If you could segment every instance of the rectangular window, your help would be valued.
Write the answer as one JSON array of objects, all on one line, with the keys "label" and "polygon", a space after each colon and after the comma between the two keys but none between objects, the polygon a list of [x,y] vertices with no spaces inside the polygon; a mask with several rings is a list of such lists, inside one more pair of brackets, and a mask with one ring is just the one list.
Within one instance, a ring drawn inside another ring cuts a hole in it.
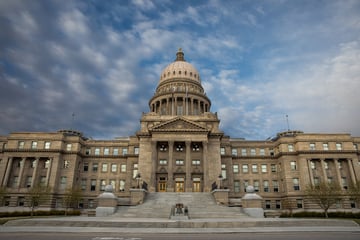
[{"label": "rectangular window", "polygon": [[134,154],[137,155],[139,154],[139,147],[134,147]]},{"label": "rectangular window", "polygon": [[310,161],[310,163],[311,169],[315,170],[316,169],[316,165],[314,161]]},{"label": "rectangular window", "polygon": [[167,165],[167,160],[165,159],[160,159],[159,161],[159,165]]},{"label": "rectangular window", "polygon": [[63,168],[67,169],[68,168],[70,167],[70,161],[68,160],[64,160],[63,164]]},{"label": "rectangular window", "polygon": [[249,185],[249,181],[248,180],[244,180],[244,190],[246,193],[246,189]]},{"label": "rectangular window", "polygon": [[242,167],[242,172],[244,173],[248,173],[249,171],[248,164],[243,164]]},{"label": "rectangular window", "polygon": [[345,177],[341,177],[341,181],[343,189],[347,190],[348,189],[347,178]]},{"label": "rectangular window", "polygon": [[292,171],[298,170],[297,169],[296,161],[292,161],[291,160],[290,165]]},{"label": "rectangular window", "polygon": [[255,156],[256,154],[256,149],[252,148],[250,150],[250,154],[251,156]]},{"label": "rectangular window", "polygon": [[45,161],[44,168],[47,169],[50,167],[50,159],[48,159]]},{"label": "rectangular window", "polygon": [[294,150],[294,145],[292,144],[288,144],[288,152],[293,152]]},{"label": "rectangular window", "polygon": [[16,205],[20,206],[24,206],[25,204],[25,198],[23,197],[18,197],[18,204]]},{"label": "rectangular window", "polygon": [[116,181],[113,179],[111,179],[110,182],[109,186],[110,184],[112,186],[114,191],[115,191],[116,187]]},{"label": "rectangular window", "polygon": [[133,178],[135,179],[137,177],[138,173],[138,164],[133,164]]},{"label": "rectangular window", "polygon": [[176,159],[176,165],[184,165],[184,160],[180,159]]},{"label": "rectangular window", "polygon": [[260,185],[258,180],[254,180],[253,184],[254,182],[254,188],[255,192],[259,192],[259,185]]},{"label": "rectangular window", "polygon": [[265,200],[265,209],[271,209],[271,200]]},{"label": "rectangular window", "polygon": [[261,148],[259,151],[261,152],[259,152],[260,156],[265,156],[265,149]]},{"label": "rectangular window", "polygon": [[85,191],[86,190],[87,180],[88,179],[84,178],[82,179],[81,180],[81,190]]},{"label": "rectangular window", "polygon": [[125,180],[120,180],[119,185],[119,189],[121,192],[125,191]]},{"label": "rectangular window", "polygon": [[126,164],[121,164],[121,172],[124,172],[122,173],[126,172],[127,166]]},{"label": "rectangular window", "polygon": [[114,148],[113,151],[113,155],[115,155],[115,156],[119,155],[119,149],[118,148]]},{"label": "rectangular window", "polygon": [[18,144],[18,149],[23,149],[25,144],[25,142],[23,141],[19,141]]},{"label": "rectangular window", "polygon": [[60,189],[64,190],[66,188],[67,182],[67,177],[65,176],[61,176],[60,179]]},{"label": "rectangular window", "polygon": [[90,187],[90,191],[96,191],[96,179],[91,179]]},{"label": "rectangular window", "polygon": [[261,172],[263,173],[267,173],[267,164],[261,164]]},{"label": "rectangular window", "polygon": [[248,149],[244,148],[242,149],[241,150],[241,155],[243,156],[247,156],[247,150]]},{"label": "rectangular window", "polygon": [[117,164],[111,164],[111,172],[117,172]]},{"label": "rectangular window", "polygon": [[95,148],[94,154],[96,155],[100,155],[100,148]]},{"label": "rectangular window", "polygon": [[102,172],[107,172],[108,170],[108,164],[107,163],[103,163],[102,166]]},{"label": "rectangular window", "polygon": [[234,183],[234,191],[235,193],[239,193],[240,191],[240,181],[239,180],[235,180]]},{"label": "rectangular window", "polygon": [[46,176],[40,176],[40,186],[44,187],[45,185],[46,187]]},{"label": "rectangular window", "polygon": [[32,176],[28,176],[26,179],[26,187],[29,188],[31,187],[32,183]]},{"label": "rectangular window", "polygon": [[92,166],[92,170],[93,172],[97,172],[98,170],[98,163],[93,163]]},{"label": "rectangular window", "polygon": [[110,153],[110,149],[108,148],[104,148],[104,155],[109,155]]},{"label": "rectangular window", "polygon": [[281,209],[281,201],[280,200],[277,200],[275,201],[276,209]]},{"label": "rectangular window", "polygon": [[264,192],[269,192],[269,181],[268,180],[264,180],[263,183]]},{"label": "rectangular window", "polygon": [[314,184],[315,186],[319,186],[320,181],[318,177],[314,177]]},{"label": "rectangular window", "polygon": [[66,146],[66,151],[71,151],[72,149],[72,144],[70,143],[69,142]]},{"label": "rectangular window", "polygon": [[342,150],[342,144],[340,143],[336,143],[336,150]]},{"label": "rectangular window", "polygon": [[85,153],[85,155],[90,155],[91,153],[91,148],[86,148]]},{"label": "rectangular window", "polygon": [[329,169],[329,165],[327,161],[324,161],[324,167],[327,171]]},{"label": "rectangular window", "polygon": [[88,162],[84,162],[83,166],[83,170],[84,172],[88,172],[89,167],[89,163]]},{"label": "rectangular window", "polygon": [[301,199],[296,199],[297,208],[303,208],[303,200]]},{"label": "rectangular window", "polygon": [[200,160],[192,160],[192,165],[195,166],[200,166]]},{"label": "rectangular window", "polygon": [[258,172],[258,168],[257,164],[252,164],[252,171],[253,173],[257,173]]},{"label": "rectangular window", "polygon": [[279,185],[277,180],[273,180],[272,182],[273,188],[273,192],[279,192]]},{"label": "rectangular window", "polygon": [[232,148],[232,156],[237,156],[237,149],[236,148]]},{"label": "rectangular window", "polygon": [[327,181],[330,185],[333,181],[333,178],[332,177],[328,177],[327,180]]},{"label": "rectangular window", "polygon": [[309,145],[309,149],[312,150],[316,150],[316,148],[315,143],[310,143]]},{"label": "rectangular window", "polygon": [[355,149],[357,152],[358,148],[358,145],[357,144],[353,144],[354,151]]},{"label": "rectangular window", "polygon": [[239,173],[239,165],[235,164],[234,166],[233,164],[233,173]]},{"label": "rectangular window", "polygon": [[33,141],[31,147],[33,149],[37,149],[37,145],[39,144],[35,141]]},{"label": "rectangular window", "polygon": [[329,150],[328,143],[323,143],[323,150],[327,150],[325,151]]},{"label": "rectangular window", "polygon": [[227,177],[226,164],[222,164],[221,167],[221,174],[223,178],[224,179],[222,180],[227,179]]},{"label": "rectangular window", "polygon": [[299,191],[300,190],[299,179],[300,178],[293,178],[293,187],[295,191]]},{"label": "rectangular window", "polygon": [[123,148],[122,151],[122,155],[124,156],[128,154],[128,149],[127,148]]},{"label": "rectangular window", "polygon": [[50,149],[51,145],[51,142],[45,142],[44,147],[44,149]]},{"label": "rectangular window", "polygon": [[221,155],[225,155],[225,148],[223,147],[220,148],[220,153]]},{"label": "rectangular window", "polygon": [[101,179],[100,182],[100,191],[105,191],[106,181],[105,179]]},{"label": "rectangular window", "polygon": [[271,164],[271,172],[274,172],[272,173],[277,172],[277,168],[276,164]]}]

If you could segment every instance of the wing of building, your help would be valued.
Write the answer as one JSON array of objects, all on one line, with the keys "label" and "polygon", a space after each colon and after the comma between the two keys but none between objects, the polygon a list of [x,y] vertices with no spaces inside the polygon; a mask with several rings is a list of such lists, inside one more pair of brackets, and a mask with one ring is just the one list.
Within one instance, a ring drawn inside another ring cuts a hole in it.
[{"label": "wing of building", "polygon": [[[306,186],[324,181],[337,183],[346,192],[347,188],[360,180],[359,148],[360,138],[346,134],[321,134],[290,131],[279,133],[276,138],[260,141],[253,141],[226,136],[219,128],[220,119],[211,109],[211,102],[204,91],[199,73],[194,66],[185,61],[184,54],[180,48],[174,61],[162,70],[154,95],[149,101],[149,112],[142,114],[140,121],[140,130],[127,138],[120,138],[109,140],[96,140],[85,138],[80,132],[71,130],[62,130],[55,132],[16,132],[0,138],[0,170],[1,186],[7,189],[3,204],[7,207],[23,207],[27,189],[37,185],[50,186],[52,190],[49,205],[52,209],[61,208],[61,200],[67,188],[80,187],[83,192],[83,198],[79,204],[79,208],[96,208],[96,197],[104,190],[106,185],[113,185],[115,195],[121,199],[130,198],[130,189],[145,185],[149,192],[211,192],[216,186],[229,190],[229,199],[234,202],[243,198],[247,185],[252,185],[257,193],[262,196],[264,209],[282,210],[284,200],[291,200],[296,208],[306,209],[312,207],[305,202],[304,191]],[[350,198],[340,202],[338,208],[349,209],[358,207]]]}]

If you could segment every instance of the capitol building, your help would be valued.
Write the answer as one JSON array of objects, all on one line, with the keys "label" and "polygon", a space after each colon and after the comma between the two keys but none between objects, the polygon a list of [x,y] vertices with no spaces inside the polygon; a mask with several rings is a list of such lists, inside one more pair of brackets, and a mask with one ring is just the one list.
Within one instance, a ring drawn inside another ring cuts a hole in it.
[{"label": "capitol building", "polygon": [[[307,201],[304,190],[307,186],[325,182],[334,182],[340,186],[345,195],[349,187],[360,180],[360,169],[359,154],[360,138],[346,133],[305,133],[301,131],[289,131],[278,133],[275,138],[259,141],[228,137],[219,127],[220,120],[215,112],[211,111],[211,102],[204,90],[199,72],[194,66],[185,60],[183,51],[179,48],[175,61],[166,66],[161,73],[154,93],[149,102],[149,111],[143,114],[139,113],[140,123],[139,130],[132,136],[107,140],[88,139],[81,132],[73,130],[61,130],[54,132],[13,132],[6,136],[0,136],[0,185],[7,190],[2,207],[20,208],[26,205],[26,195],[29,188],[39,185],[51,187],[51,198],[47,205],[50,209],[60,209],[65,190],[70,187],[82,189],[82,198],[77,207],[84,209],[92,209],[97,207],[97,197],[105,190],[105,186],[112,185],[114,194],[120,199],[129,199],[133,188],[145,188],[147,192],[211,192],[216,188],[228,190],[228,204],[241,203],[241,199],[246,193],[246,187],[252,185],[257,194],[263,198],[262,205],[264,210],[281,211],[290,206],[284,206],[285,202],[292,204],[291,208],[303,211],[317,207]],[[359,208],[351,198],[343,198],[333,208],[349,210]]]}]

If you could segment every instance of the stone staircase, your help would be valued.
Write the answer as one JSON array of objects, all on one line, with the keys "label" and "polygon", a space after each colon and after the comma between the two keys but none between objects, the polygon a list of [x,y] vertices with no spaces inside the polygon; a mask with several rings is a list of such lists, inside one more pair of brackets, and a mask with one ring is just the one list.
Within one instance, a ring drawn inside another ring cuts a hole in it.
[{"label": "stone staircase", "polygon": [[245,214],[241,212],[241,208],[237,207],[230,207],[219,205],[217,205],[211,193],[148,193],[143,204],[135,206],[119,206],[117,212],[110,217],[131,218],[160,218],[169,219],[171,212],[171,208],[176,205],[174,204],[181,203],[187,206],[189,212],[188,214],[190,219],[220,218],[240,218],[246,216]]}]

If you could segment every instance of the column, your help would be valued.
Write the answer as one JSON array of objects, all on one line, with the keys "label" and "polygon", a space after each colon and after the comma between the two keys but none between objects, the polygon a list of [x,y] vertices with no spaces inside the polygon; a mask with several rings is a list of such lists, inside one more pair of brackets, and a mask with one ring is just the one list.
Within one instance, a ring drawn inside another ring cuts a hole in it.
[{"label": "column", "polygon": [[314,181],[313,172],[311,166],[311,161],[312,161],[311,159],[307,159],[307,163],[308,167],[310,180],[311,186],[314,186]]},{"label": "column", "polygon": [[327,176],[324,162],[325,160],[324,159],[320,159],[321,167],[323,178],[324,183],[328,182],[327,181]]},{"label": "column", "polygon": [[49,163],[46,176],[46,186],[49,186],[49,182],[50,178],[51,170],[53,159],[54,158],[49,158]]},{"label": "column", "polygon": [[173,153],[174,141],[169,141],[168,144],[168,149],[169,153],[168,160],[168,178],[167,187],[167,191],[172,192],[174,192],[174,179],[173,172]]},{"label": "column", "polygon": [[159,114],[162,115],[162,100],[163,102],[162,98],[160,101],[159,108]]},{"label": "column", "polygon": [[13,159],[14,158],[10,157],[9,156],[7,166],[4,178],[2,185],[3,186],[5,186],[5,188],[8,184],[9,179],[12,167]]},{"label": "column", "polygon": [[22,158],[21,162],[20,163],[19,179],[18,180],[17,188],[20,188],[21,186],[21,182],[23,181],[23,177],[24,169],[26,161],[26,158]]},{"label": "column", "polygon": [[351,179],[353,185],[356,184],[356,179],[353,166],[353,163],[352,159],[347,159],[348,164],[349,168],[350,175]]},{"label": "column", "polygon": [[194,101],[193,98],[190,98],[190,111],[189,115],[194,115],[193,102]]},{"label": "column", "polygon": [[333,159],[334,162],[336,175],[339,186],[342,188],[341,174],[340,172],[339,165],[340,167],[338,160],[339,159]]},{"label": "column", "polygon": [[157,183],[156,172],[158,160],[157,151],[157,141],[151,142],[152,146],[151,145],[152,151],[152,170],[150,178],[149,189],[151,191],[156,192],[157,187]]},{"label": "column", "polygon": [[32,176],[32,180],[31,187],[34,187],[36,183],[37,176],[38,170],[39,160],[40,160],[39,158],[35,158],[35,164]]},{"label": "column", "polygon": [[211,183],[208,182],[209,177],[208,176],[209,173],[208,168],[208,164],[207,160],[208,150],[207,142],[205,141],[202,142],[203,148],[203,160],[202,158],[203,166],[203,185],[203,191],[206,192],[210,192],[211,190]]},{"label": "column", "polygon": [[186,141],[185,143],[186,147],[186,157],[185,161],[186,167],[186,175],[185,190],[186,192],[190,192],[192,191],[192,187],[191,170],[191,143],[190,141]]}]

